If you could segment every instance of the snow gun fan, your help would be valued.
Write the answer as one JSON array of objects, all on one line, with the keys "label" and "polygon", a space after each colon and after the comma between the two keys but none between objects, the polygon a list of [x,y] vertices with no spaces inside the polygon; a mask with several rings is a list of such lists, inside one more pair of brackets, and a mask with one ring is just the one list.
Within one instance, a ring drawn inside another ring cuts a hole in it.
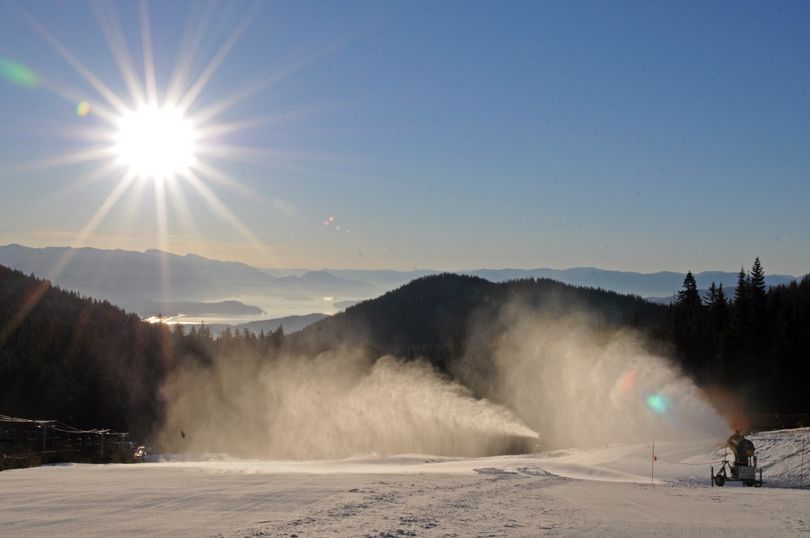
[{"label": "snow gun fan", "polygon": [[[762,478],[762,469],[757,467],[757,458],[755,454],[755,448],[753,443],[738,433],[734,433],[727,441],[726,445],[734,455],[734,462],[729,462],[727,458],[722,461],[719,471],[715,474],[713,465],[711,470],[712,485],[723,487],[726,481],[737,481],[742,482],[744,486],[748,487],[752,486],[761,487],[763,483]],[[760,475],[757,479],[757,470]]]}]

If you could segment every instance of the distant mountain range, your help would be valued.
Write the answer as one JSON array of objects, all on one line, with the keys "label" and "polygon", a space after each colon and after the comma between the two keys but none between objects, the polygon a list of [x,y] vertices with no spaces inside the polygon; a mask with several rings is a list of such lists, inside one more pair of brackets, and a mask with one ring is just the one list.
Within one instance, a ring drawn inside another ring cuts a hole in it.
[{"label": "distant mountain range", "polygon": [[[150,249],[144,252],[62,247],[32,248],[14,244],[0,247],[0,264],[43,278],[48,278],[58,285],[93,297],[105,299],[139,314],[165,310],[162,305],[175,306],[181,301],[196,312],[210,308],[211,302],[247,297],[241,307],[229,304],[245,315],[267,309],[265,305],[290,301],[311,301],[304,307],[316,312],[326,299],[339,310],[357,301],[380,295],[420,277],[440,273],[434,270],[415,270],[411,271],[326,269],[314,271],[287,269],[261,269],[237,262],[216,261],[192,254],[181,256]],[[479,269],[460,272],[495,282],[529,278],[548,278],[570,285],[592,287],[667,301],[681,286],[684,274],[668,271],[645,273],[616,271],[587,267],[566,269]],[[695,274],[699,288],[707,288],[711,282],[722,283],[730,292],[736,284],[737,272],[706,271]],[[795,280],[796,276],[773,274],[765,276],[767,285],[783,284]],[[61,267],[61,271],[54,273],[54,267]],[[164,291],[170,292],[166,300]]]},{"label": "distant mountain range", "polygon": [[[156,311],[177,313],[179,301],[191,309],[182,313],[194,315],[209,308],[212,301],[230,300],[240,296],[263,297],[269,300],[306,301],[317,297],[322,303],[325,296],[339,299],[363,299],[379,293],[380,289],[368,283],[349,280],[324,271],[310,271],[295,275],[275,276],[269,272],[240,263],[212,260],[192,254],[181,256],[153,250],[142,252],[62,247],[32,248],[19,245],[0,246],[0,264],[50,280],[61,287],[73,290],[92,297],[106,299],[130,311],[145,315]],[[244,315],[261,313],[262,308],[248,305],[237,314]],[[221,305],[214,313],[221,313],[225,305]]]}]

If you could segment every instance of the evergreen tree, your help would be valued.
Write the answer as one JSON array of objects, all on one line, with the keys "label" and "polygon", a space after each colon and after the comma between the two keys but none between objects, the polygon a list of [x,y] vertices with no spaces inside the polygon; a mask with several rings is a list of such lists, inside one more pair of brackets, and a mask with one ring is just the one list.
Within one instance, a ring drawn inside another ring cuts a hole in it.
[{"label": "evergreen tree", "polygon": [[717,295],[716,308],[724,314],[727,319],[728,313],[728,302],[723,285],[721,282],[717,290]]},{"label": "evergreen tree", "polygon": [[751,270],[749,280],[749,288],[751,293],[752,299],[761,297],[763,302],[766,294],[765,273],[760,261],[759,257],[756,257]]},{"label": "evergreen tree", "polygon": [[710,286],[705,297],[705,304],[711,309],[712,305],[717,302],[718,292],[718,288],[715,282],[713,281]]},{"label": "evergreen tree", "polygon": [[742,267],[738,274],[737,285],[735,289],[733,308],[734,320],[735,328],[739,335],[746,335],[750,328],[750,277]]},{"label": "evergreen tree", "polygon": [[752,329],[759,340],[763,337],[763,333],[767,331],[767,292],[765,282],[765,273],[758,256],[754,262],[750,273],[748,290],[749,298],[750,319],[752,324]]},{"label": "evergreen tree", "polygon": [[708,322],[706,326],[708,333],[705,339],[711,346],[711,355],[712,377],[722,376],[726,369],[727,351],[727,336],[729,321],[729,312],[728,303],[722,283],[718,286],[713,281],[706,295],[706,305]]},{"label": "evergreen tree", "polygon": [[283,325],[279,325],[277,329],[268,335],[267,339],[269,349],[274,350],[280,349],[284,342],[284,332]]},{"label": "evergreen tree", "polygon": [[684,280],[682,290],[679,291],[676,301],[676,305],[691,309],[694,309],[701,304],[701,301],[697,286],[696,281],[691,271],[689,271]]},{"label": "evergreen tree", "polygon": [[678,293],[673,309],[673,319],[674,323],[673,332],[676,345],[682,352],[682,358],[688,370],[697,375],[707,368],[706,360],[709,355],[706,351],[705,342],[708,336],[705,330],[704,317],[704,309],[697,286],[696,280],[690,270],[684,280],[682,288]]}]

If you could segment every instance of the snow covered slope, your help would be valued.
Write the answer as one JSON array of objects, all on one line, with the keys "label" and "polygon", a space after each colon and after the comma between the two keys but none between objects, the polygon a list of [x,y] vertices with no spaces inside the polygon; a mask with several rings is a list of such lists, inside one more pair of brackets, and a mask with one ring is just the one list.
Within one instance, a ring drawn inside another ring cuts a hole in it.
[{"label": "snow covered slope", "polygon": [[210,457],[194,461],[170,456],[159,462],[134,465],[66,465],[0,472],[0,536],[84,535],[297,536],[679,536],[810,536],[810,489],[798,490],[803,438],[810,452],[810,429],[764,433],[753,437],[764,472],[766,488],[743,488],[731,483],[723,488],[709,487],[709,465],[723,458],[722,440],[656,443],[655,484],[650,484],[651,443],[556,451],[530,455],[466,459],[412,455],[383,458],[369,456],[337,461],[258,461]]}]

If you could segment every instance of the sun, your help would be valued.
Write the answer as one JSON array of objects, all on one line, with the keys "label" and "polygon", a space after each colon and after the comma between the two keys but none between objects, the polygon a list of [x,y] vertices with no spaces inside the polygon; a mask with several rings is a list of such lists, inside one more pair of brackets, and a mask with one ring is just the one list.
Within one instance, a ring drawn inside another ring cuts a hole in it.
[{"label": "sun", "polygon": [[[85,83],[84,88],[66,88],[59,84],[50,84],[46,87],[70,103],[82,125],[71,125],[60,131],[72,142],[89,142],[85,148],[72,147],[67,153],[23,165],[32,169],[97,164],[72,182],[71,187],[109,180],[110,190],[71,243],[83,247],[118,205],[127,203],[126,216],[136,219],[144,194],[154,193],[155,229],[158,248],[165,253],[171,250],[170,225],[185,227],[185,237],[202,237],[194,218],[193,204],[202,202],[217,218],[227,223],[258,251],[267,265],[276,265],[274,254],[220,197],[216,188],[228,188],[261,203],[276,205],[274,200],[247,186],[220,167],[219,162],[266,163],[274,166],[282,159],[301,159],[298,155],[261,147],[252,147],[231,143],[234,135],[281,119],[287,112],[243,119],[230,118],[238,104],[285,78],[295,70],[277,76],[263,75],[219,99],[201,98],[212,79],[260,9],[261,3],[246,11],[207,62],[200,54],[200,44],[207,31],[208,19],[214,16],[214,4],[210,4],[202,18],[189,21],[175,65],[164,84],[159,79],[155,60],[148,1],[126,4],[129,15],[140,17],[141,58],[134,54],[114,3],[93,4],[93,9],[127,92],[119,93],[86,65],[33,16],[28,17],[29,25],[72,67]],[[69,260],[63,256],[48,276],[55,279]],[[168,264],[163,274],[162,291],[168,296]],[[189,192],[198,199],[188,200]]]},{"label": "sun", "polygon": [[117,122],[114,143],[115,153],[120,164],[128,168],[133,176],[144,179],[165,180],[186,173],[195,163],[195,143],[197,136],[191,122],[174,106],[144,106],[136,110],[123,113]]}]

